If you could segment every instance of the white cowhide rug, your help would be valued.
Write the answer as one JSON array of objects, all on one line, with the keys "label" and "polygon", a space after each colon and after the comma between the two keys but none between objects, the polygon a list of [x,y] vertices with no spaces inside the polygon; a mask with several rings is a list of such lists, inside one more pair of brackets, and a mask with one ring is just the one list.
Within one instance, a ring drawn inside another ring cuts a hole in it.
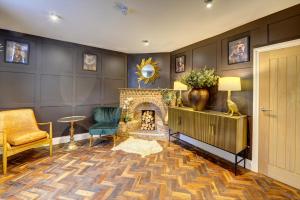
[{"label": "white cowhide rug", "polygon": [[113,151],[120,150],[124,151],[128,153],[135,153],[140,155],[143,157],[153,154],[161,152],[163,149],[160,144],[156,141],[152,141],[134,138],[132,136],[125,141],[116,146],[117,147],[112,148]]}]

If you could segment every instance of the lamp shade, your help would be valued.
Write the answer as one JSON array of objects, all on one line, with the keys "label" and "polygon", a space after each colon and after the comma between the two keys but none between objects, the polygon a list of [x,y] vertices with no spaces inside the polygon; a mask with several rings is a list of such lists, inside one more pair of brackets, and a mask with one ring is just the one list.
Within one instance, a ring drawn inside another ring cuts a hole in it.
[{"label": "lamp shade", "polygon": [[187,85],[184,84],[179,81],[175,81],[174,84],[174,90],[182,90],[180,91],[187,90],[188,89]]},{"label": "lamp shade", "polygon": [[241,91],[241,82],[240,77],[221,77],[223,78],[219,78],[218,90],[221,91]]}]

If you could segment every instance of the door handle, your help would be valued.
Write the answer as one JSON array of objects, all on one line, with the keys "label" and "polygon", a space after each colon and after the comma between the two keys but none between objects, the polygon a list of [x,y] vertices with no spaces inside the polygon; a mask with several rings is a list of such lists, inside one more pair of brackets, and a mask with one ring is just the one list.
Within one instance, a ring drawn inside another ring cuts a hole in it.
[{"label": "door handle", "polygon": [[273,110],[270,109],[266,109],[262,107],[261,106],[261,111],[264,112],[269,112]]}]

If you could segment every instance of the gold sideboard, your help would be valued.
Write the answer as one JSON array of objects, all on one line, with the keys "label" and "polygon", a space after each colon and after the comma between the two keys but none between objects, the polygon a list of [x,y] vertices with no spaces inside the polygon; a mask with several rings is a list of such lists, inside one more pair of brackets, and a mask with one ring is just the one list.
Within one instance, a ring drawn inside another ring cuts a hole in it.
[{"label": "gold sideboard", "polygon": [[169,107],[168,114],[168,122],[170,130],[174,133],[181,133],[195,139],[234,154],[236,155],[243,151],[247,148],[247,115],[237,116],[229,116],[224,113],[215,111],[195,111],[191,108],[179,107]]}]

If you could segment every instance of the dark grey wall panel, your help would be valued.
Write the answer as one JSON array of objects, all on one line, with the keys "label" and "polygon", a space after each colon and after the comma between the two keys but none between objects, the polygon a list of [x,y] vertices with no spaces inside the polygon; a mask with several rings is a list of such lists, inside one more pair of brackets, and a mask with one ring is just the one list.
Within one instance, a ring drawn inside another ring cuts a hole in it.
[{"label": "dark grey wall panel", "polygon": [[160,78],[156,80],[153,84],[147,84],[145,85],[142,81],[141,86],[143,88],[169,88],[170,86],[170,54],[168,53],[155,53],[151,54],[134,54],[128,55],[128,70],[127,74],[128,78],[128,87],[131,88],[137,88],[138,86],[136,71],[136,66],[141,63],[142,59],[147,59],[152,56],[152,60],[158,63],[158,65],[160,68],[159,75],[160,73]]},{"label": "dark grey wall panel", "polygon": [[70,45],[57,44],[53,44],[49,42],[44,42],[43,45],[42,49],[43,63],[42,73],[47,74],[72,74],[73,70],[73,65],[74,49],[71,48]]},{"label": "dark grey wall panel", "polygon": [[43,106],[57,106],[68,105],[72,105],[73,101],[73,81],[71,76],[62,76],[46,75],[42,75],[41,78],[41,100],[40,104]]},{"label": "dark grey wall panel", "polygon": [[[21,42],[26,42],[30,44],[30,59],[28,65],[5,63],[3,61],[4,56],[3,51],[0,51],[0,93],[3,94],[0,99],[0,110],[20,108],[33,108],[37,116],[37,121],[52,121],[54,124],[54,136],[69,135],[67,130],[68,124],[57,123],[58,118],[73,115],[80,115],[91,116],[93,108],[97,106],[119,105],[118,90],[119,87],[125,87],[126,81],[126,55],[122,53],[60,41],[8,31],[0,30],[0,43],[3,44],[6,39],[9,39]],[[82,68],[83,64],[83,53],[91,53],[97,55],[97,72],[84,71]],[[88,127],[91,125],[89,118],[77,124],[76,133],[87,132]],[[105,54],[106,75],[114,79],[104,79],[101,67],[101,58]],[[103,83],[107,89],[103,91]],[[106,97],[104,103],[104,93]],[[82,126],[85,128],[77,128]]]},{"label": "dark grey wall panel", "polygon": [[34,74],[21,73],[1,72],[0,75],[0,92],[1,90],[0,105],[2,107],[6,107],[27,106],[32,106],[34,105],[35,83],[35,78]]},{"label": "dark grey wall panel", "polygon": [[217,63],[217,45],[214,43],[206,46],[200,47],[193,50],[193,69],[199,69],[204,67],[205,66],[216,69]]},{"label": "dark grey wall panel", "polygon": [[103,54],[102,57],[102,70],[103,76],[108,77],[122,78],[125,76],[126,76],[125,60],[123,56],[115,55]]},{"label": "dark grey wall panel", "polygon": [[280,21],[269,24],[269,41],[272,42],[280,41],[300,37],[300,15],[299,15]]},{"label": "dark grey wall panel", "polygon": [[79,105],[99,104],[101,96],[101,87],[100,80],[99,78],[89,77],[76,77],[76,104]]},{"label": "dark grey wall panel", "polygon": [[37,113],[38,120],[42,122],[49,122],[49,121],[53,122],[53,131],[54,137],[69,135],[69,132],[66,130],[69,126],[69,124],[63,123],[58,123],[57,120],[62,117],[69,116],[73,115],[73,111],[71,106],[63,106],[61,107],[41,107]]},{"label": "dark grey wall panel", "polygon": [[126,88],[124,80],[120,79],[112,79],[104,78],[103,83],[103,103],[106,104],[114,104],[119,103],[119,88]]}]

